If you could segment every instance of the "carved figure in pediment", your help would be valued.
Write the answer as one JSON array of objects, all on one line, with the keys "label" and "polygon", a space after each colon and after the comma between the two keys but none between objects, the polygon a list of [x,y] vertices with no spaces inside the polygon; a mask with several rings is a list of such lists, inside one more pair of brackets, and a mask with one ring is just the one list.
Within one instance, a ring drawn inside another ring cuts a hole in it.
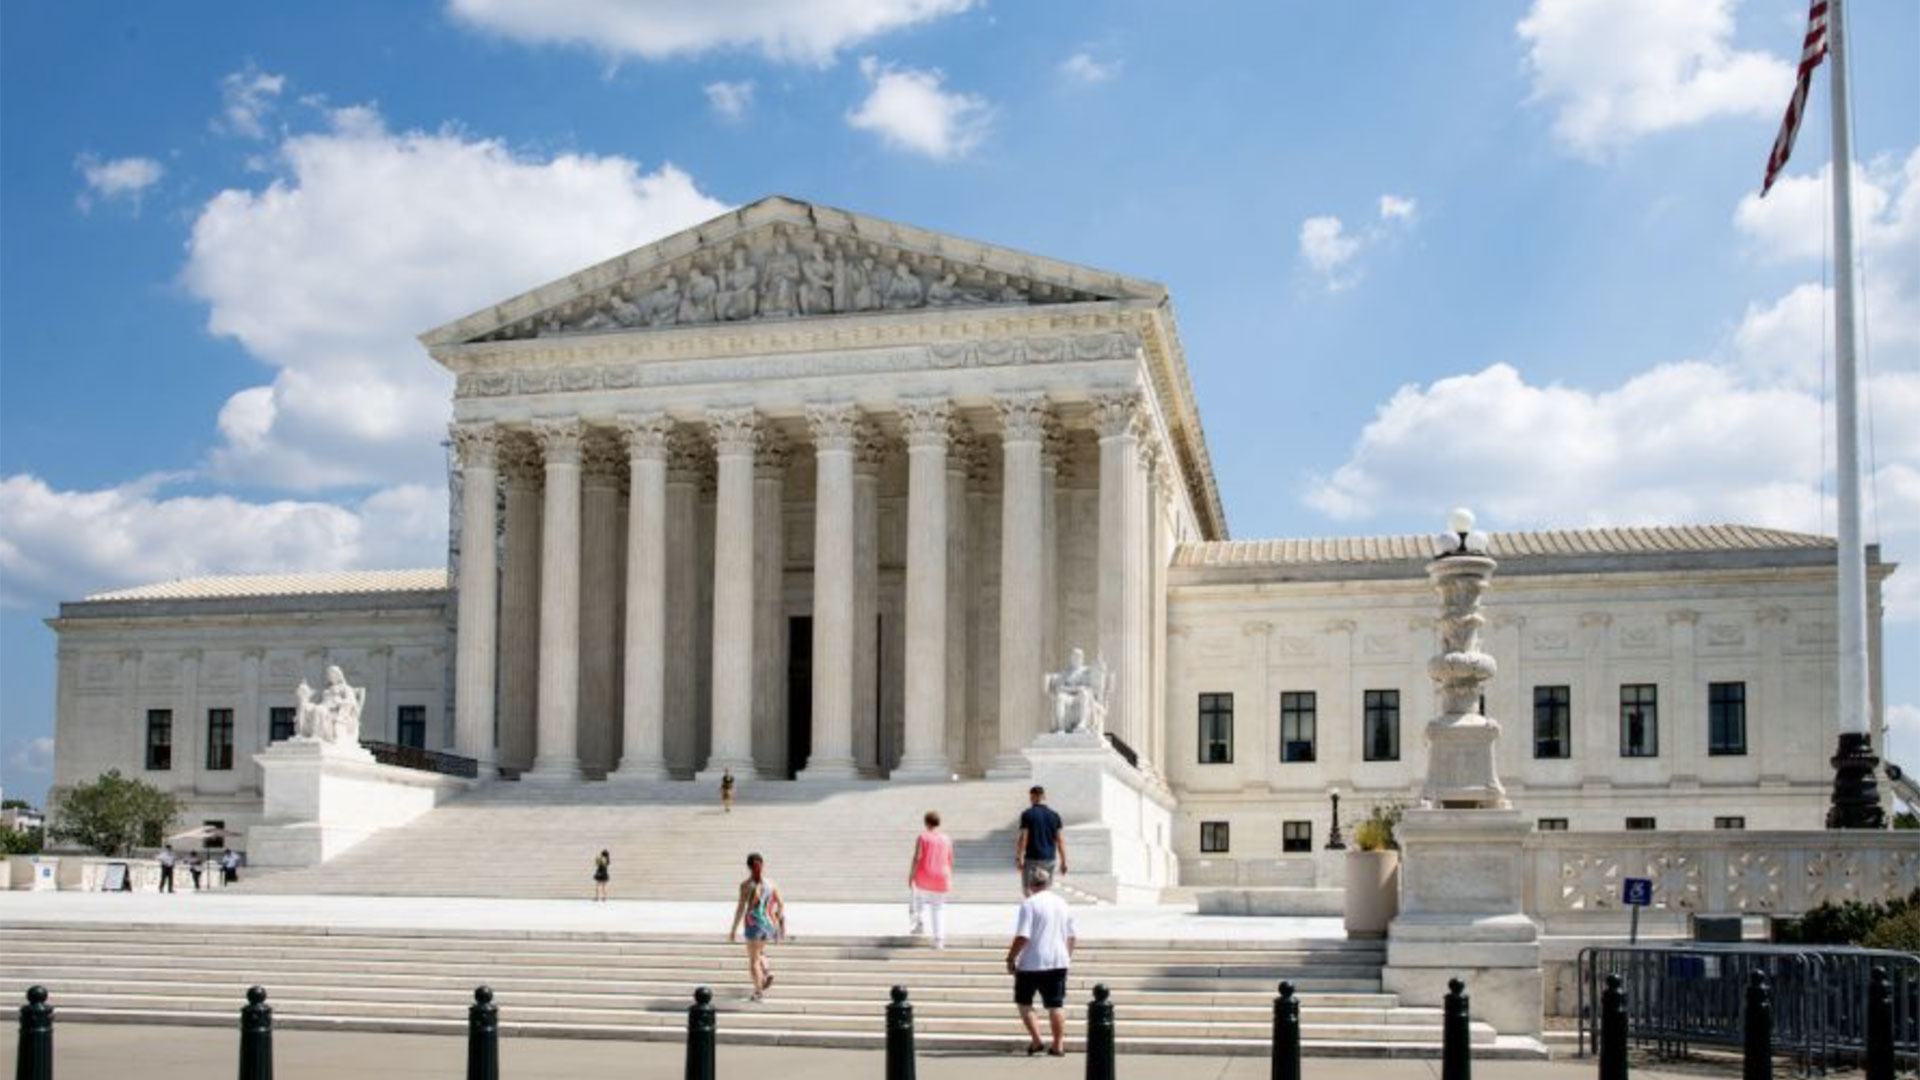
[{"label": "carved figure in pediment", "polygon": [[677,279],[669,276],[665,281],[646,295],[643,306],[646,324],[653,327],[672,326],[677,320],[682,300]]},{"label": "carved figure in pediment", "polygon": [[764,316],[785,316],[794,314],[797,306],[801,275],[799,256],[791,250],[785,235],[775,235],[772,250],[767,254],[762,271],[760,314]]},{"label": "carved figure in pediment", "polygon": [[950,306],[959,302],[960,296],[955,275],[950,273],[929,284],[926,291],[926,304],[930,307]]},{"label": "carved figure in pediment", "polygon": [[853,278],[851,311],[865,311],[877,309],[884,285],[884,272],[876,266],[875,261],[871,256],[861,258],[857,267],[849,264],[848,269]]},{"label": "carved figure in pediment", "polygon": [[752,319],[757,309],[759,270],[748,261],[745,250],[734,249],[730,266],[722,274],[722,285],[717,296],[718,317],[725,322]]},{"label": "carved figure in pediment", "polygon": [[[582,331],[593,331],[613,328],[620,325],[611,308],[589,305],[583,318],[574,324],[572,329]],[[617,296],[610,299],[615,302],[621,302]]]},{"label": "carved figure in pediment", "polygon": [[889,311],[918,307],[923,303],[925,295],[924,286],[914,272],[902,261],[897,261],[894,265],[892,274],[884,294],[884,305]]},{"label": "carved figure in pediment", "polygon": [[647,321],[644,309],[616,290],[609,299],[606,311],[612,322],[623,328],[643,325]]},{"label": "carved figure in pediment", "polygon": [[835,265],[827,261],[821,247],[814,244],[801,265],[802,282],[799,296],[801,313],[808,315],[820,315],[832,313],[837,305],[836,291],[837,281]]},{"label": "carved figure in pediment", "polygon": [[715,321],[717,316],[717,297],[720,283],[696,264],[691,270],[680,303],[677,321],[681,323],[705,323]]}]

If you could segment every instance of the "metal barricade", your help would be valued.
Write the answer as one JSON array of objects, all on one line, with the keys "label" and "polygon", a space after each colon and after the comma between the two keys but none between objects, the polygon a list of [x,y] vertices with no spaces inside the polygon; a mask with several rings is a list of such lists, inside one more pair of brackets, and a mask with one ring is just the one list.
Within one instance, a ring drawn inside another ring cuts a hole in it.
[{"label": "metal barricade", "polygon": [[1628,1039],[1667,1058],[1686,1055],[1692,1046],[1740,1047],[1743,992],[1752,971],[1764,973],[1771,984],[1775,1051],[1792,1055],[1803,1076],[1858,1058],[1866,1047],[1868,990],[1872,968],[1886,968],[1893,990],[1895,1059],[1920,1065],[1920,955],[1892,951],[1830,946],[1783,946],[1678,942],[1658,944],[1593,946],[1580,950],[1576,968],[1581,1056],[1597,1051],[1599,1002],[1606,975],[1619,974],[1626,992]]}]

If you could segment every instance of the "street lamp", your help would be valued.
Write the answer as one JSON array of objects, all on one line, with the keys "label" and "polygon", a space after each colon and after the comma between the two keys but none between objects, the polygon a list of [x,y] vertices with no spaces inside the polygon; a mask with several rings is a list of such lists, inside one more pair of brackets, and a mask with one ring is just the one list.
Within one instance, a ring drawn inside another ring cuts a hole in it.
[{"label": "street lamp", "polygon": [[1325,850],[1346,850],[1346,845],[1342,837],[1339,816],[1339,805],[1340,797],[1337,787],[1328,789],[1331,803],[1331,824],[1328,841],[1325,845]]}]

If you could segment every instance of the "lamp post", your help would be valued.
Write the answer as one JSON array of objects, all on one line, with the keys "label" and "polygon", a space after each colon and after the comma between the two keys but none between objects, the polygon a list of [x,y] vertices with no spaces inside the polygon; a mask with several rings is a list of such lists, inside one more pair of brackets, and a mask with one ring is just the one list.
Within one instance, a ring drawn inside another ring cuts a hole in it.
[{"label": "lamp post", "polygon": [[1494,746],[1501,732],[1498,724],[1481,714],[1483,687],[1498,671],[1494,658],[1481,650],[1480,632],[1485,620],[1479,604],[1498,564],[1489,556],[1489,537],[1475,529],[1475,516],[1462,507],[1449,513],[1446,532],[1436,537],[1436,553],[1425,569],[1441,600],[1440,651],[1429,660],[1428,670],[1441,691],[1443,713],[1428,724],[1429,768],[1422,801],[1428,806],[1443,808],[1506,808],[1508,804],[1496,772]]},{"label": "lamp post", "polygon": [[1339,806],[1340,796],[1337,788],[1331,788],[1329,792],[1331,804],[1331,824],[1328,841],[1325,845],[1325,850],[1336,851],[1346,849],[1346,845],[1342,837],[1339,815]]}]

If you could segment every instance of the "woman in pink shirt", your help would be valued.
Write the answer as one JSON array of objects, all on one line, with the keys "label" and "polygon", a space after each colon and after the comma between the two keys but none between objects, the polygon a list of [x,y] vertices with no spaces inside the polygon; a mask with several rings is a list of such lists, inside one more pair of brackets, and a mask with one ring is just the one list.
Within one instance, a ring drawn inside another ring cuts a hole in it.
[{"label": "woman in pink shirt", "polygon": [[951,886],[953,851],[950,838],[939,830],[941,819],[937,811],[928,811],[924,817],[925,831],[917,838],[908,879],[911,892],[912,933],[917,935],[925,933],[926,923],[930,919],[934,948],[945,949],[944,903]]}]

